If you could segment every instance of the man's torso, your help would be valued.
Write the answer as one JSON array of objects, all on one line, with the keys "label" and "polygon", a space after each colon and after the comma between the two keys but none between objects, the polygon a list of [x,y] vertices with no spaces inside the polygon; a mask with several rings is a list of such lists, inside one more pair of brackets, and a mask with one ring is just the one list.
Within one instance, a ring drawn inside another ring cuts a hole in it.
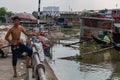
[{"label": "man's torso", "polygon": [[20,27],[15,28],[13,27],[11,28],[11,32],[12,42],[19,43],[20,43],[20,36],[22,31],[22,27],[18,26]]}]

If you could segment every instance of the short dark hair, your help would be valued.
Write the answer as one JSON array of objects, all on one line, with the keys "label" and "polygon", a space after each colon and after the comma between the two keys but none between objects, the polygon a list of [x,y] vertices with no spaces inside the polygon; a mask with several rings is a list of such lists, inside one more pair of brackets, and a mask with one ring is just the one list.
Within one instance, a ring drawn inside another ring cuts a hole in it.
[{"label": "short dark hair", "polygon": [[18,16],[15,16],[11,18],[14,22],[15,19],[21,20]]}]

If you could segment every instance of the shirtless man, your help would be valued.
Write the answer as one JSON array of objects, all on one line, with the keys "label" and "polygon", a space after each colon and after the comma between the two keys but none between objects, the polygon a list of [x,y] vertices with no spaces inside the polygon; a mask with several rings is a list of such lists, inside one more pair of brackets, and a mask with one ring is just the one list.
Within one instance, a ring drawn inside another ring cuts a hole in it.
[{"label": "shirtless man", "polygon": [[[20,39],[21,32],[23,32],[25,35],[30,36],[38,36],[34,33],[30,33],[32,34],[27,33],[23,27],[19,25],[20,21],[20,18],[16,16],[12,18],[13,22],[13,27],[10,29],[9,30],[6,35],[5,38],[9,43],[11,43],[12,57],[12,63],[13,67],[14,75],[13,77],[17,77],[17,73],[16,69],[17,59],[19,55],[21,55],[22,52],[27,52],[28,53],[26,59],[26,67],[29,68],[30,67],[29,62],[31,58],[32,52],[32,50],[30,48],[23,44],[21,44]],[[9,36],[10,36],[10,34],[12,38],[11,40]]]}]

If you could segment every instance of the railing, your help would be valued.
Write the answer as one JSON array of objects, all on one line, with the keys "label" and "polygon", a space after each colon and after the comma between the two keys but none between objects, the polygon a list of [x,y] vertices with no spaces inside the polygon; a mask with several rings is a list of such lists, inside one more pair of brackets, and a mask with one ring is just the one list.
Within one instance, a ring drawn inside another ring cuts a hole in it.
[{"label": "railing", "polygon": [[33,41],[32,47],[33,51],[32,59],[31,63],[32,61],[32,75],[35,79],[36,80],[47,80],[46,77],[45,72],[45,68],[43,63],[44,59],[44,55],[43,48],[41,43],[37,43]]}]

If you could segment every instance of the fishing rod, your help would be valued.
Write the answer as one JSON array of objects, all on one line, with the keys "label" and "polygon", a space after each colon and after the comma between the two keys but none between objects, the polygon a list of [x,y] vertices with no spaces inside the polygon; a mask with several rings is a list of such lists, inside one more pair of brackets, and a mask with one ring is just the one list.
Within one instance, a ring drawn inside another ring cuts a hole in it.
[{"label": "fishing rod", "polygon": [[68,44],[64,44],[63,46],[67,46],[74,45],[80,43],[87,42],[85,41],[90,41],[92,39],[88,39],[86,40],[77,42]]}]

